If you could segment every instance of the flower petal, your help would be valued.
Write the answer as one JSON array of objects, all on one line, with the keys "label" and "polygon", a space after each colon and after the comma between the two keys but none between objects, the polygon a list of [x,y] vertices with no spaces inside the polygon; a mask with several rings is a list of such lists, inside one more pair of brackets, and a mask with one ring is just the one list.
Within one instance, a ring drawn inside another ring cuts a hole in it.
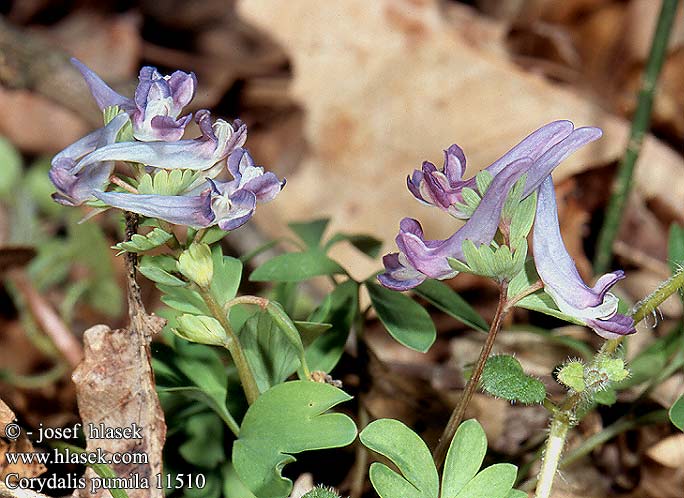
[{"label": "flower petal", "polygon": [[[534,261],[539,275],[544,283],[555,294],[562,297],[567,303],[575,308],[580,309],[599,306],[603,303],[605,294],[610,286],[604,285],[607,281],[605,276],[598,280],[603,284],[598,292],[588,287],[581,278],[575,264],[564,245],[560,232],[554,188],[551,177],[547,176],[540,186],[539,190],[533,236]],[[616,273],[611,281],[612,286],[621,276]]]},{"label": "flower petal", "polygon": [[106,204],[113,207],[137,213],[147,217],[156,218],[175,224],[189,226],[195,228],[203,228],[213,224],[215,217],[211,205],[211,190],[207,190],[199,196],[168,196],[151,194],[146,195],[127,193],[95,191],[94,195]]},{"label": "flower petal", "polygon": [[119,94],[110,87],[92,70],[75,58],[71,58],[71,62],[81,73],[93,96],[99,108],[103,110],[108,107],[116,105],[127,112],[132,113],[135,108],[134,102],[130,99]]},{"label": "flower petal", "polygon": [[566,158],[580,148],[589,143],[598,139],[602,136],[602,129],[594,127],[583,127],[572,131],[569,135],[542,154],[535,162],[534,167],[530,170],[523,193],[524,198],[536,190],[544,179]]},{"label": "flower petal", "polygon": [[127,114],[121,113],[110,121],[105,127],[95,131],[63,150],[53,158],[48,176],[58,191],[52,195],[53,199],[60,204],[72,206],[80,205],[84,202],[93,198],[93,191],[104,189],[109,182],[109,178],[114,168],[114,163],[107,161],[92,164],[91,166],[79,172],[75,172],[74,166],[77,159],[99,146],[114,142],[120,130],[129,120]]},{"label": "flower petal", "polygon": [[219,209],[216,203],[213,203],[217,218],[218,226],[222,229],[227,231],[236,229],[247,222],[253,215],[255,211],[257,199],[254,193],[244,190],[238,190],[229,197],[228,209]]},{"label": "flower petal", "polygon": [[600,336],[606,339],[615,339],[623,336],[632,334],[636,332],[634,320],[630,317],[622,314],[616,314],[609,319],[605,320],[593,319],[587,320],[586,324],[590,327]]},{"label": "flower petal", "polygon": [[377,277],[380,283],[384,286],[393,290],[404,291],[415,287],[420,284],[426,279],[425,275],[410,267],[402,264],[399,257],[399,253],[392,253],[384,256],[383,261],[386,271]]},{"label": "flower petal", "polygon": [[[122,142],[113,144],[97,149],[77,163],[76,167],[77,171],[93,163],[103,161],[118,161],[137,162],[150,166],[168,169],[177,169],[206,170],[223,160],[236,148],[241,146],[246,139],[246,125],[241,125],[235,130],[225,121],[220,120],[213,126],[221,128],[220,138],[222,142],[211,131],[211,136],[205,135],[200,138],[190,140],[143,142]],[[206,132],[206,115],[197,112],[196,120],[203,119],[205,126],[202,130]]]}]

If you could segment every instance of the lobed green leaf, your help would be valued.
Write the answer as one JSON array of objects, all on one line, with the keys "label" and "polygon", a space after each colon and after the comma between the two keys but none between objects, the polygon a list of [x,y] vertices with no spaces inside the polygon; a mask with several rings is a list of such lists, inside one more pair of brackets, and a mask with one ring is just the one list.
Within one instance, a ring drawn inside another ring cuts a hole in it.
[{"label": "lobed green leaf", "polygon": [[543,383],[537,379],[525,374],[518,360],[508,355],[494,355],[487,360],[482,376],[482,382],[484,390],[493,395],[512,401],[517,401],[525,404],[540,403],[546,398],[546,391]]},{"label": "lobed green leaf", "polygon": [[232,461],[236,471],[247,488],[258,498],[286,498],[292,489],[292,482],[281,474],[283,467],[297,459],[292,455],[305,451],[339,447],[351,444],[357,436],[354,422],[346,415],[326,412],[337,404],[352,399],[349,395],[331,385],[307,381],[291,381],[276,386],[263,393],[249,408],[242,422],[239,437],[233,445]]}]

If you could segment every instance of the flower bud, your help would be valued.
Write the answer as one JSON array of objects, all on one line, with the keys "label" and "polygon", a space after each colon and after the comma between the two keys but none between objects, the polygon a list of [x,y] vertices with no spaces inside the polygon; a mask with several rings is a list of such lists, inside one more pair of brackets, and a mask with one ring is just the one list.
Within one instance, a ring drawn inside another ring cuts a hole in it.
[{"label": "flower bud", "polygon": [[212,317],[204,316],[198,316],[187,314],[182,314],[177,320],[179,327],[172,330],[175,334],[191,342],[216,346],[225,346],[229,340],[225,331],[218,321]]},{"label": "flower bud", "polygon": [[210,249],[208,245],[203,243],[192,243],[190,247],[181,254],[178,260],[178,271],[188,279],[203,288],[208,288],[211,283],[213,275],[213,263]]}]

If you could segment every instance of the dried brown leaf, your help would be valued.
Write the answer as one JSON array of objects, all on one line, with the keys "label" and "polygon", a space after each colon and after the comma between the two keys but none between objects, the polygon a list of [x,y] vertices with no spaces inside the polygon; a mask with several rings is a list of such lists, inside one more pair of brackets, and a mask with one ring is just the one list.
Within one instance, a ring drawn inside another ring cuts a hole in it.
[{"label": "dried brown leaf", "polygon": [[647,455],[661,465],[672,468],[684,468],[684,434],[679,434],[670,436],[662,440],[647,450]]},{"label": "dried brown leaf", "polygon": [[34,453],[36,452],[30,440],[23,434],[16,440],[8,442],[0,439],[0,481],[3,481],[10,474],[18,474],[19,477],[35,477],[41,475],[47,470],[45,466],[35,461],[30,463],[24,463],[20,458],[17,463],[11,464],[6,461],[5,454],[9,452]]},{"label": "dried brown leaf", "polygon": [[[604,139],[575,153],[557,169],[558,180],[592,167],[613,162],[622,155],[628,134],[628,124],[574,94],[520,70],[509,61],[474,49],[440,14],[437,1],[353,0],[342,2],[254,0],[237,3],[242,16],[276,38],[291,55],[295,78],[290,92],[302,103],[306,112],[305,132],[311,151],[276,202],[257,213],[257,221],[271,235],[281,235],[285,221],[332,216],[331,229],[371,232],[392,247],[399,220],[406,215],[421,218],[428,238],[447,237],[457,226],[450,217],[419,205],[406,190],[404,177],[426,159],[441,163],[441,151],[456,141],[464,148],[470,165],[469,175],[489,164],[531,131],[554,119],[571,119],[578,125],[598,125],[604,129]],[[657,196],[667,205],[681,206],[681,193],[684,189],[684,161],[672,150],[648,136],[636,173],[636,187],[647,200]],[[353,276],[363,278],[377,269],[379,262],[360,258],[352,248],[339,246],[333,253],[350,269]]]},{"label": "dried brown leaf", "polygon": [[[149,337],[159,332],[163,326],[164,320],[149,315],[146,320],[145,334],[139,333],[132,328],[112,330],[102,324],[86,330],[84,337],[85,359],[73,374],[73,380],[76,385],[79,409],[87,437],[89,424],[99,427],[114,428],[139,427],[143,439],[88,439],[86,451],[95,451],[100,448],[107,452],[145,453],[149,463],[137,465],[111,465],[117,476],[127,477],[132,473],[148,479],[150,483],[149,489],[127,489],[130,498],[159,498],[163,496],[162,490],[156,489],[154,476],[162,471],[162,450],[165,439],[166,428],[162,411],[156,394],[153,374],[149,361]],[[96,495],[76,490],[73,496],[87,498],[103,496],[101,492]],[[86,477],[92,476],[92,470],[87,470]]]}]

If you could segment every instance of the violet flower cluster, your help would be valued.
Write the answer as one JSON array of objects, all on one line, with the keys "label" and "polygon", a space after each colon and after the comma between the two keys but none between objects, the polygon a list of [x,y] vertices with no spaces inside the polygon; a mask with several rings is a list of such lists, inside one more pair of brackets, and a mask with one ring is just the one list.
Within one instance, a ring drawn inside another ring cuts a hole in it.
[{"label": "violet flower cluster", "polygon": [[535,266],[546,291],[552,298],[561,312],[582,322],[605,338],[613,338],[635,332],[633,319],[617,312],[618,298],[608,291],[625,273],[618,271],[601,276],[594,287],[590,288],[583,281],[561,238],[553,184],[550,174],[570,154],[601,136],[601,130],[594,127],[575,128],[570,121],[555,121],[535,131],[486,169],[493,178],[476,208],[470,214],[465,209],[464,189],[476,187],[476,178],[463,179],[466,163],[465,154],[456,144],[446,149],[443,167],[439,169],[432,163],[425,161],[420,171],[415,171],[407,180],[409,191],[422,203],[437,207],[457,218],[466,219],[466,223],[450,237],[445,240],[425,240],[420,222],[411,218],[402,219],[396,241],[399,252],[386,255],[383,259],[386,271],[377,278],[383,285],[394,290],[408,290],[422,283],[426,278],[445,279],[453,277],[458,273],[449,263],[450,258],[466,263],[462,243],[468,239],[476,246],[491,244],[502,224],[502,211],[508,195],[514,184],[524,176],[525,180],[522,199],[537,191],[537,203],[534,225],[533,246]]},{"label": "violet flower cluster", "polygon": [[[58,192],[52,194],[55,201],[64,205],[77,206],[87,203],[114,207],[177,224],[197,228],[204,228],[216,225],[224,230],[232,230],[242,225],[253,215],[257,203],[271,201],[286,183],[256,164],[244,146],[248,130],[239,120],[229,123],[221,119],[212,120],[209,110],[198,110],[194,117],[202,135],[194,139],[182,139],[186,126],[192,121],[192,114],[181,116],[183,110],[193,99],[197,85],[195,74],[178,71],[165,77],[152,67],[142,67],[139,76],[139,82],[132,99],[118,94],[91,70],[76,59],[71,60],[82,74],[100,110],[116,114],[103,127],[89,134],[57,154],[53,159],[49,175]],[[116,162],[128,163],[137,172],[126,179],[113,177]],[[219,176],[226,168],[232,177],[230,181],[218,180]]]}]

